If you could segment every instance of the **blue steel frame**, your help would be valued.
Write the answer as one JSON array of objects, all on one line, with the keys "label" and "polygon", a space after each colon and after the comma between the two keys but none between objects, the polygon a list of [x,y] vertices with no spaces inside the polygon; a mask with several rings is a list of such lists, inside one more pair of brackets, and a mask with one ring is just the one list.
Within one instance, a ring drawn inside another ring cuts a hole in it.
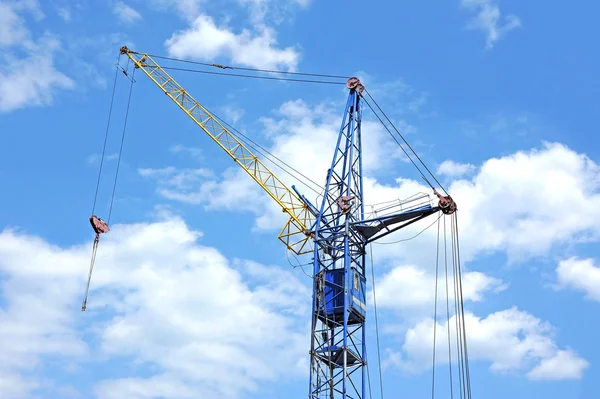
[{"label": "blue steel frame", "polygon": [[[362,172],[361,123],[360,95],[352,88],[349,95],[331,167],[328,172],[325,191],[314,231],[314,280],[311,355],[310,398],[318,399],[338,397],[337,392],[343,398],[362,398],[365,394],[365,338],[364,323],[366,311],[365,296],[365,261],[364,252],[366,239],[351,227],[351,223],[364,219]],[[343,196],[354,196],[349,202],[349,211],[344,211],[339,202]],[[352,375],[360,370],[358,387],[353,380]],[[353,285],[354,290],[346,290]]]},{"label": "blue steel frame", "polygon": [[[327,175],[325,191],[313,230],[314,234],[314,250],[313,254],[314,270],[312,308],[311,357],[309,391],[309,399],[359,399],[366,398],[366,352],[365,329],[366,307],[366,280],[365,276],[366,248],[368,243],[409,225],[440,210],[430,205],[421,206],[393,215],[365,220],[363,198],[360,94],[354,88],[350,90],[332,163]],[[305,197],[298,194],[311,208],[316,209]],[[399,226],[388,228],[400,222],[406,222]]]}]

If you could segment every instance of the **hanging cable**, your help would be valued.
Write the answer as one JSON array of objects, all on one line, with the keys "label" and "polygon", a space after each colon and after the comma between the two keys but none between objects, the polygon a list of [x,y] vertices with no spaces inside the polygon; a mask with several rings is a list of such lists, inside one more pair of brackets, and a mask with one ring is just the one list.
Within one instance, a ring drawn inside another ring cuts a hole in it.
[{"label": "hanging cable", "polygon": [[312,265],[313,263],[312,261],[307,263],[301,264],[299,260],[293,252],[292,254],[294,257],[298,262],[298,264],[294,265],[291,261],[289,257],[290,250],[287,247],[285,248],[286,258],[288,262],[292,267],[293,268],[300,268],[305,275],[309,278],[312,279],[313,277],[311,276],[305,271],[304,266]]},{"label": "hanging cable", "polygon": [[432,399],[434,399],[435,389],[435,377],[436,355],[436,343],[437,321],[437,313],[438,291],[439,260],[440,231],[440,219],[439,216],[437,220],[438,224],[437,236],[436,253],[436,261],[435,284],[434,304],[433,335],[433,343],[432,366],[432,386],[431,395]]},{"label": "hanging cable", "polygon": [[179,62],[192,64],[212,67],[216,67],[222,69],[226,69],[241,70],[258,72],[269,73],[285,74],[290,75],[307,76],[320,77],[335,78],[348,79],[348,76],[334,75],[315,73],[309,73],[293,72],[277,70],[272,70],[252,68],[235,66],[228,66],[212,63],[208,63],[196,61],[186,60],[170,57],[162,56],[158,55],[148,54],[150,57],[155,58],[162,59]]},{"label": "hanging cable", "polygon": [[444,251],[445,273],[445,285],[446,299],[447,321],[448,347],[449,373],[450,381],[450,393],[451,399],[454,398],[453,391],[453,381],[452,368],[451,343],[450,320],[449,299],[450,293],[448,287],[448,274],[447,249],[446,218],[444,218]]},{"label": "hanging cable", "polygon": [[130,106],[135,73],[136,69],[134,67],[130,85],[127,105],[126,108],[125,118],[123,127],[119,153],[117,160],[117,167],[114,180],[109,212],[108,221],[109,226],[111,217],[114,200],[117,183],[120,166],[121,159],[127,124]]},{"label": "hanging cable", "polygon": [[429,186],[433,188],[431,184],[427,179],[424,174],[397,139],[381,118],[376,112],[369,102],[363,98],[363,102],[365,102],[370,109],[393,139],[401,149],[413,165],[420,173],[422,178],[426,181]]},{"label": "hanging cable", "polygon": [[379,374],[380,390],[381,398],[383,399],[384,395],[383,390],[382,369],[381,362],[380,346],[379,331],[378,318],[376,298],[375,281],[373,253],[372,244],[370,247],[370,255],[372,278],[373,292],[374,310],[376,330],[376,337],[378,357],[378,368]]},{"label": "hanging cable", "polygon": [[108,118],[106,127],[103,148],[101,157],[99,170],[97,182],[95,192],[92,211],[91,214],[94,214],[95,210],[101,177],[104,160],[107,142],[110,124],[114,102],[115,92],[117,82],[117,78],[119,70],[119,65],[121,54],[119,54],[115,68],[115,73],[112,91],[111,100],[109,108]]},{"label": "hanging cable", "polygon": [[417,237],[430,228],[438,221],[439,221],[443,214],[440,214],[436,220],[435,220],[429,225],[423,229],[418,233],[415,235],[411,237],[391,242],[376,242],[378,241],[372,242],[376,244],[386,245],[395,244],[411,240]]},{"label": "hanging cable", "polygon": [[345,85],[347,82],[329,81],[321,80],[299,79],[293,78],[273,77],[253,75],[221,72],[198,70],[200,69],[193,69],[173,67],[162,66],[162,69],[167,70],[171,70],[204,74],[237,77],[247,78],[268,80],[285,81],[295,82],[310,83],[320,84],[335,85]]},{"label": "hanging cable", "polygon": [[465,395],[467,399],[471,399],[471,393],[470,374],[467,345],[464,307],[464,303],[462,281],[462,273],[460,259],[460,252],[458,234],[458,224],[457,213],[454,213],[453,218],[454,226],[453,237],[455,238],[456,254],[456,262],[459,292],[460,314],[461,323],[460,328],[461,342],[463,354],[464,364]]},{"label": "hanging cable", "polygon": [[[110,230],[109,226],[114,200],[119,169],[122,153],[128,117],[130,107],[132,90],[134,81],[133,77],[132,77],[130,86],[125,118],[122,134],[120,149],[118,159],[117,167],[115,175],[109,211],[108,222],[106,222],[94,214],[100,178],[100,173],[99,175],[92,215],[90,218],[90,222],[96,234],[95,235],[86,288],[81,310],[85,311],[87,307],[87,301],[91,279],[99,242],[100,234],[106,233]],[[116,73],[109,114],[109,122],[113,106],[117,74]],[[102,159],[101,162],[101,169],[104,159],[104,155],[108,134],[108,123],[106,132]]]},{"label": "hanging cable", "polygon": [[[408,147],[423,166],[429,173],[443,191],[448,195],[448,194],[444,187],[417,154],[404,137],[396,127],[387,115],[381,108],[372,96],[369,91],[365,88],[364,90],[375,105],[383,115],[397,133]],[[412,163],[412,158],[411,161]],[[421,173],[423,176],[422,172]]]},{"label": "hanging cable", "polygon": [[459,380],[459,388],[460,398],[464,398],[465,390],[465,379],[464,358],[464,354],[462,342],[462,336],[460,328],[461,324],[459,306],[460,298],[458,282],[458,274],[456,258],[456,250],[454,233],[455,229],[454,223],[454,219],[451,219],[452,229],[452,252],[453,260],[454,292],[455,320],[455,324],[457,335],[456,343],[458,358]]},{"label": "hanging cable", "polygon": [[[312,184],[322,192],[323,187],[287,163],[279,158],[231,125],[227,122],[209,110],[208,108],[204,107],[207,111],[213,115],[216,119],[239,135],[238,140],[242,141],[244,145],[245,145],[261,155],[283,171],[283,172],[300,181],[300,183],[320,196],[320,192],[306,183],[309,182]],[[291,173],[289,169],[301,176],[305,181]],[[277,162],[278,162],[285,166],[278,165]]]}]

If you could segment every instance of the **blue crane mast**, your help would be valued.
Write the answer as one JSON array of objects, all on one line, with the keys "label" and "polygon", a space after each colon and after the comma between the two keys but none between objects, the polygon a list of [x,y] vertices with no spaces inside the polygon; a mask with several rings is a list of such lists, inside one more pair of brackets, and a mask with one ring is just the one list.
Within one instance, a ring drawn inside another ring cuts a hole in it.
[{"label": "blue crane mast", "polygon": [[363,174],[361,130],[362,105],[361,95],[364,88],[357,78],[350,78],[347,83],[349,94],[330,169],[327,173],[325,189],[314,227],[314,267],[312,315],[310,392],[308,398],[315,399],[329,398],[358,399],[366,398],[366,366],[367,362],[365,329],[366,313],[366,286],[365,267],[367,245],[376,240],[441,210],[445,213],[452,213],[457,208],[451,198],[439,196],[440,206],[426,205],[411,207],[400,212],[380,217],[365,219],[365,208],[363,198]]}]

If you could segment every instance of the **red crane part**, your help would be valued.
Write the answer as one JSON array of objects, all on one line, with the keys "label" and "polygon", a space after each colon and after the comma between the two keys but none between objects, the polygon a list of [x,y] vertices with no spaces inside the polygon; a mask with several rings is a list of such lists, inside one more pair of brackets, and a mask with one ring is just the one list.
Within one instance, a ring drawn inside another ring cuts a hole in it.
[{"label": "red crane part", "polygon": [[106,222],[102,219],[94,215],[93,214],[90,218],[90,222],[94,230],[97,235],[104,233],[106,233],[111,230],[110,229]]},{"label": "red crane part", "polygon": [[439,206],[441,210],[443,213],[448,215],[452,214],[457,211],[457,206],[453,199],[448,195],[449,196],[443,196],[440,194],[434,189],[433,188],[434,193],[439,199]]}]

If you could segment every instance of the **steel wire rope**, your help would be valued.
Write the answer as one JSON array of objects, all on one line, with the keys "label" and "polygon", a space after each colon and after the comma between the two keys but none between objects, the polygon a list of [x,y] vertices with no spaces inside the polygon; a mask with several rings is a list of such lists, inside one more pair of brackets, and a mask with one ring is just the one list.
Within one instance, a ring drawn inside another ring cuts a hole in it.
[{"label": "steel wire rope", "polygon": [[301,265],[300,261],[292,251],[292,254],[294,257],[298,262],[297,266],[293,264],[292,263],[289,257],[290,250],[286,246],[285,250],[286,256],[288,262],[292,267],[294,269],[299,267],[308,278],[313,279],[313,277],[311,276],[305,271],[304,266],[307,266],[313,264],[313,262],[310,262],[302,264]]},{"label": "steel wire rope", "polygon": [[363,102],[365,102],[370,109],[393,139],[398,145],[402,150],[407,157],[419,172],[421,176],[428,184],[428,185],[432,187],[431,183],[427,179],[424,174],[400,143],[395,136],[383,121],[379,115],[375,111],[368,101],[363,97]]},{"label": "steel wire rope", "polygon": [[120,147],[119,154],[117,160],[117,165],[113,187],[109,212],[107,222],[109,226],[111,217],[114,200],[116,189],[122,155],[122,152],[124,143],[127,124],[130,107],[131,101],[132,91],[134,82],[135,68],[134,68],[130,85],[129,93],[124,122]]},{"label": "steel wire rope", "polygon": [[366,353],[365,359],[366,363],[367,377],[369,392],[369,398],[372,399],[373,399],[373,396],[371,383],[370,370],[368,360],[368,356],[367,349],[365,349],[365,355]]},{"label": "steel wire rope", "polygon": [[427,230],[432,227],[435,222],[440,220],[439,219],[444,215],[440,213],[440,214],[436,220],[435,220],[429,225],[423,229],[418,233],[415,235],[411,237],[391,242],[381,242],[375,241],[371,243],[373,243],[381,245],[386,245],[395,244],[411,240],[417,237]]},{"label": "steel wire rope", "polygon": [[374,310],[376,330],[376,335],[378,358],[378,368],[379,374],[380,390],[381,398],[383,399],[384,395],[383,390],[382,369],[381,362],[380,343],[378,318],[376,297],[375,282],[374,266],[373,255],[373,248],[370,244],[370,255],[372,278],[373,292]]},{"label": "steel wire rope", "polygon": [[456,238],[456,243],[457,263],[459,284],[459,288],[461,311],[462,326],[461,330],[462,336],[462,342],[464,350],[464,356],[466,375],[466,394],[468,395],[468,399],[471,399],[472,395],[470,379],[470,370],[469,365],[467,345],[466,334],[466,327],[464,321],[464,303],[462,283],[462,274],[460,258],[460,249],[459,242],[458,225],[457,212],[453,214],[455,224],[454,222],[455,229],[454,234]]},{"label": "steel wire rope", "polygon": [[440,233],[440,216],[436,221],[438,222],[437,238],[436,251],[436,264],[435,283],[434,306],[433,341],[432,368],[432,393],[431,397],[434,399],[435,389],[435,370],[436,348],[437,317],[438,288],[439,264],[439,255]]},{"label": "steel wire rope", "polygon": [[205,74],[212,75],[227,76],[247,78],[268,80],[287,81],[293,82],[312,83],[318,84],[339,85],[344,85],[347,83],[345,82],[330,81],[320,80],[301,79],[289,78],[277,77],[273,77],[254,75],[231,73],[210,71],[206,71],[197,69],[184,68],[161,66],[162,69]]},{"label": "steel wire rope", "polygon": [[315,73],[308,73],[263,69],[243,67],[233,66],[228,66],[212,63],[208,63],[196,61],[186,60],[170,57],[162,56],[158,55],[148,54],[149,57],[163,59],[173,61],[193,64],[219,68],[223,69],[227,69],[242,70],[259,72],[268,73],[275,73],[292,75],[309,76],[319,77],[338,78],[348,79],[350,77],[339,75],[334,75]]},{"label": "steel wire rope", "polygon": [[387,115],[381,108],[376,101],[372,96],[369,91],[365,88],[364,90],[375,105],[394,129],[399,136],[401,137],[404,142],[413,153],[423,166],[444,192],[448,195],[447,191],[444,187],[438,180],[435,176],[410,145],[404,137],[396,127]]},{"label": "steel wire rope", "polygon": [[449,300],[448,277],[448,258],[446,222],[446,218],[443,219],[444,231],[444,252],[445,274],[445,283],[446,301],[447,321],[448,349],[449,368],[450,388],[450,397],[454,399],[453,388],[452,361],[451,351],[451,344],[450,321]]},{"label": "steel wire rope", "polygon": [[[209,110],[207,107],[203,107],[209,112],[219,121],[228,127],[244,139],[240,139],[244,144],[253,149],[282,170],[283,171],[292,177],[299,180],[305,186],[310,189],[318,195],[321,195],[321,193],[324,188],[313,180],[308,177],[260,145],[220,117]],[[307,181],[303,182],[298,177],[294,175],[276,162],[269,158],[269,156],[281,163],[285,166],[299,175]],[[309,182],[322,191],[320,192],[311,187],[306,182]],[[269,154],[267,156],[263,153]]]},{"label": "steel wire rope", "polygon": [[456,257],[456,252],[454,232],[454,219],[451,219],[452,225],[452,245],[453,267],[454,296],[455,296],[454,304],[455,308],[455,325],[457,336],[456,343],[456,347],[458,359],[459,377],[459,392],[461,398],[465,398],[465,381],[464,358],[460,328],[461,323],[460,322],[459,303],[458,276]]},{"label": "steel wire rope", "polygon": [[97,182],[95,192],[92,211],[92,215],[94,214],[95,210],[101,177],[106,148],[108,137],[110,124],[114,102],[115,93],[119,69],[119,65],[121,54],[119,54],[115,68],[115,74],[112,91],[111,100],[109,108],[108,118],[105,133],[103,148],[101,157],[99,170]]}]

